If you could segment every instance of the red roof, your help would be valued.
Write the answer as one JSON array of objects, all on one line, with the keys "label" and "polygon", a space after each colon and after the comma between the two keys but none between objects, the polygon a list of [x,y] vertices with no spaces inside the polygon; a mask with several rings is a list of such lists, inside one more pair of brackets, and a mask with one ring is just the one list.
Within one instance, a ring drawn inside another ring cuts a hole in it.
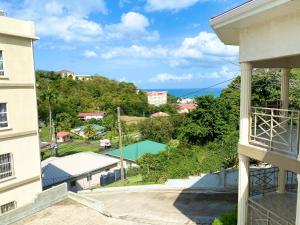
[{"label": "red roof", "polygon": [[94,116],[104,116],[105,114],[105,112],[82,112],[78,114],[79,117]]},{"label": "red roof", "polygon": [[150,96],[154,96],[167,95],[167,91],[153,91],[151,92],[147,92],[147,95]]},{"label": "red roof", "polygon": [[62,131],[57,133],[57,137],[62,137],[69,136],[69,132]]},{"label": "red roof", "polygon": [[151,117],[167,117],[170,115],[168,113],[162,112],[157,112],[153,114],[152,113]]},{"label": "red roof", "polygon": [[253,1],[256,1],[254,0],[248,0],[248,1],[233,8],[222,13],[212,17],[211,19],[214,19],[219,17],[229,12],[239,8]]},{"label": "red roof", "polygon": [[178,109],[190,109],[188,110],[196,109],[197,108],[197,104],[191,103],[187,104],[177,104],[176,107]]}]

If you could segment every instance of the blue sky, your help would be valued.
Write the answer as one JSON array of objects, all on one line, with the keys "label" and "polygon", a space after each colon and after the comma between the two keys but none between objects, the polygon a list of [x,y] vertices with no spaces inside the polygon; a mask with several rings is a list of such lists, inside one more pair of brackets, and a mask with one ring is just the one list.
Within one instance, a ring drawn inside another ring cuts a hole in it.
[{"label": "blue sky", "polygon": [[233,77],[238,74],[238,47],[225,46],[221,43],[208,25],[208,21],[211,17],[231,8],[244,1],[230,0],[0,0],[0,7],[6,11],[8,16],[35,21],[37,34],[41,39],[35,43],[35,60],[37,69],[52,70],[57,71],[63,69],[71,70],[79,74],[99,74],[116,80],[131,82],[142,88],[198,88],[205,87]]}]

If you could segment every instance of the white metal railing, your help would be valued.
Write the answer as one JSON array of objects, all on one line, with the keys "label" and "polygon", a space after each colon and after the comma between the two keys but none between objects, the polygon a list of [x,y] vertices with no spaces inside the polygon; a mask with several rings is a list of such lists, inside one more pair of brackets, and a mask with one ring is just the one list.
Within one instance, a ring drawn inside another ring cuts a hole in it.
[{"label": "white metal railing", "polygon": [[250,122],[251,126],[250,133],[250,144],[257,145],[272,151],[276,151],[284,153],[289,153],[290,155],[297,156],[299,147],[299,131],[300,111],[271,108],[252,107],[251,110]]},{"label": "white metal railing", "polygon": [[296,224],[288,219],[284,218],[273,212],[267,209],[261,205],[249,198],[248,203],[248,221],[247,225],[293,225]]}]

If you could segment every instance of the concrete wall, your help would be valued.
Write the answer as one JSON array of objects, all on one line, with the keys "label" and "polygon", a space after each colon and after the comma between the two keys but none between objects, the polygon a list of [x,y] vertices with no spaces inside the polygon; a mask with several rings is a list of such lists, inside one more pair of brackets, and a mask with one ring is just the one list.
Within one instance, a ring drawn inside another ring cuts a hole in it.
[{"label": "concrete wall", "polygon": [[3,53],[4,71],[4,76],[0,76],[0,103],[7,103],[8,127],[0,129],[0,154],[11,153],[13,157],[13,176],[0,180],[0,205],[13,201],[17,201],[17,207],[21,207],[33,201],[37,194],[41,192],[42,188],[40,180],[40,159],[38,129],[37,103],[36,99],[35,78],[33,51],[34,27],[32,22],[17,20],[0,16],[0,49]]},{"label": "concrete wall", "polygon": [[[92,188],[96,186],[100,185],[100,179],[101,175],[105,175],[109,172],[113,172],[114,170],[119,169],[118,165],[116,164],[113,165],[104,169],[99,170],[91,172],[90,174],[92,175],[92,178],[89,182],[87,179],[88,174],[85,174],[80,176],[75,179],[74,179],[67,181],[68,190],[76,192],[80,190],[83,190]],[[74,180],[76,180],[76,185],[75,187],[71,187],[71,182]]]},{"label": "concrete wall", "polygon": [[168,187],[187,188],[195,189],[204,188],[233,188],[237,187],[238,183],[238,170],[232,169],[228,169],[230,170],[225,170],[220,172],[208,174],[202,174],[199,176],[195,177],[191,177],[188,179],[170,179],[164,184]]},{"label": "concrete wall", "polygon": [[[17,209],[7,213],[0,216],[0,224],[2,225],[6,225],[15,222],[20,219],[30,215],[34,213],[44,209],[65,199],[68,195],[67,188],[66,184],[61,184],[61,185],[54,187],[43,192],[38,195],[34,201],[34,202],[30,203],[18,208]],[[24,194],[26,193],[25,191]]]},{"label": "concrete wall", "polygon": [[245,62],[265,59],[276,58],[300,54],[299,35],[300,37],[300,15],[298,11],[297,11],[290,14],[271,19],[265,18],[261,22],[243,29],[240,34],[240,61]]}]

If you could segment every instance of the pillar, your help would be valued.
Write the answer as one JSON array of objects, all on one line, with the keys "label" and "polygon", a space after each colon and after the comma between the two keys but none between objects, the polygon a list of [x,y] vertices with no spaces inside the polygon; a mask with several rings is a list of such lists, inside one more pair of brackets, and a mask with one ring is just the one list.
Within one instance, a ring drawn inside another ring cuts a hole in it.
[{"label": "pillar", "polygon": [[246,225],[247,223],[248,202],[249,194],[249,157],[240,154],[239,157],[239,175],[238,194],[238,225]]},{"label": "pillar", "polygon": [[[287,110],[289,107],[289,77],[290,69],[288,68],[282,68],[281,81],[281,108]],[[283,193],[285,192],[286,170],[285,172],[284,168],[279,168],[278,181],[278,193],[282,194]],[[288,124],[285,125],[288,126]],[[288,127],[287,128],[288,130]]]},{"label": "pillar", "polygon": [[[249,143],[250,121],[251,96],[251,87],[252,65],[249,63],[241,63],[241,80],[240,103],[240,130],[239,143],[247,145]],[[239,154],[239,173],[238,196],[238,225],[247,225],[247,218],[249,191],[249,157]]]},{"label": "pillar", "polygon": [[298,184],[297,199],[296,214],[296,220],[295,225],[300,225],[300,174],[297,175]]},{"label": "pillar", "polygon": [[290,69],[286,68],[284,68],[282,69],[281,80],[281,108],[284,109],[288,109],[289,103],[289,77]]},{"label": "pillar", "polygon": [[240,131],[239,142],[242,144],[247,144],[249,143],[250,119],[251,98],[251,85],[252,65],[249,63],[241,63],[241,80],[240,101]]}]

